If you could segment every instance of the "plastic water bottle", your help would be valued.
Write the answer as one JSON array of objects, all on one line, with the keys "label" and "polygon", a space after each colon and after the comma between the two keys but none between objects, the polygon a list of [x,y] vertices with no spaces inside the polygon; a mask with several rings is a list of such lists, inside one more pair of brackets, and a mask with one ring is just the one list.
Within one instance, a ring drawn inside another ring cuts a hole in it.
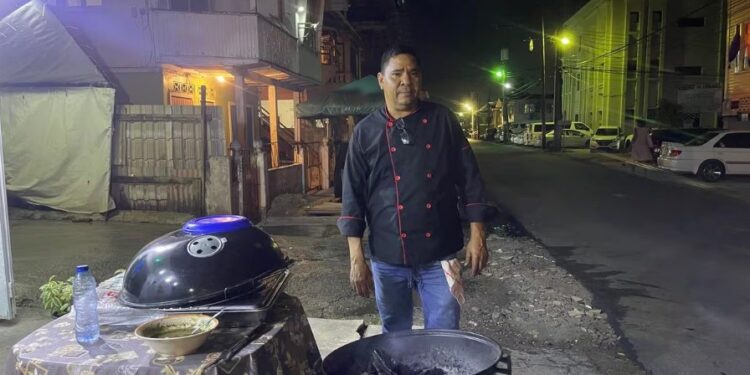
[{"label": "plastic water bottle", "polygon": [[76,340],[81,344],[89,344],[98,340],[100,334],[97,307],[98,299],[96,289],[96,282],[87,265],[80,265],[76,267],[76,275],[73,282],[73,290],[74,294],[73,301],[75,309],[75,330]]}]

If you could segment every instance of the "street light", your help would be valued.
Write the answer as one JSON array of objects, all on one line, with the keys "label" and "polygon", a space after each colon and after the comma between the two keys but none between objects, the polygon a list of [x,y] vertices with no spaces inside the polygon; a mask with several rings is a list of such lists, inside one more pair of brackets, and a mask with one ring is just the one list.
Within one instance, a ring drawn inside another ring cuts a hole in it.
[{"label": "street light", "polygon": [[503,84],[503,87],[506,89],[510,89],[512,88],[512,84],[508,82],[507,82]]},{"label": "street light", "polygon": [[[474,115],[475,114],[473,105],[470,103],[467,102],[463,104],[463,105],[466,110],[470,112],[471,120],[471,128],[473,132],[475,130],[475,126]],[[478,136],[478,131],[477,134]]]},{"label": "street light", "polygon": [[559,91],[561,91],[561,86],[562,73],[561,75],[562,64],[560,63],[559,52],[572,44],[571,37],[567,34],[561,34],[553,39],[557,42],[554,45],[554,57],[555,65],[554,69],[553,104],[553,119],[555,147],[559,147],[561,139],[559,122],[562,116],[561,95]]}]

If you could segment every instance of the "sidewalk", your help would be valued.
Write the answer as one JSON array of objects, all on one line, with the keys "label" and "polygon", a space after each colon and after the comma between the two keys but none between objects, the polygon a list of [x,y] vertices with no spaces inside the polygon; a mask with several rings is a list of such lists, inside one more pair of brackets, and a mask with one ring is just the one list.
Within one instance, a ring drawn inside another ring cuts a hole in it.
[{"label": "sidewalk", "polygon": [[655,165],[634,161],[626,154],[603,152],[591,153],[587,150],[567,149],[560,154],[574,159],[592,162],[635,175],[657,181],[685,185],[717,193],[742,200],[750,204],[750,176],[727,176],[723,179],[715,183],[710,183],[700,180],[697,176],[685,174],[679,174],[660,168]]}]

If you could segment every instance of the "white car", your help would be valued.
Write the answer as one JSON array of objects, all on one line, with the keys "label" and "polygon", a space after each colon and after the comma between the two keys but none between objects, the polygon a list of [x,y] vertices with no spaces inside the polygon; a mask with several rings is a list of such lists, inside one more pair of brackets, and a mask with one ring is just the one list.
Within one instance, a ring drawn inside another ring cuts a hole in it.
[{"label": "white car", "polygon": [[564,122],[562,128],[568,130],[577,130],[583,133],[589,137],[590,138],[592,134],[592,130],[589,126],[582,122],[576,121],[572,121],[574,122]]},{"label": "white car", "polygon": [[607,126],[598,127],[591,139],[590,146],[590,151],[603,150],[619,151],[622,143],[622,132],[619,127]]},{"label": "white car", "polygon": [[[533,123],[528,125],[525,132],[524,144],[528,146],[532,146],[541,147],[541,142],[542,134],[544,134],[542,130],[542,123]],[[546,126],[544,127],[546,131],[553,130],[555,125],[551,123],[545,123]]]},{"label": "white car", "polygon": [[[584,132],[577,130],[570,129],[566,130],[562,130],[561,134],[562,148],[588,148],[590,141],[590,136]],[[551,146],[554,142],[554,131],[551,131],[546,134],[547,144]]]},{"label": "white car", "polygon": [[703,134],[683,144],[663,142],[658,162],[659,167],[673,171],[696,174],[704,180],[713,183],[728,174],[750,174],[750,131],[716,131]]}]

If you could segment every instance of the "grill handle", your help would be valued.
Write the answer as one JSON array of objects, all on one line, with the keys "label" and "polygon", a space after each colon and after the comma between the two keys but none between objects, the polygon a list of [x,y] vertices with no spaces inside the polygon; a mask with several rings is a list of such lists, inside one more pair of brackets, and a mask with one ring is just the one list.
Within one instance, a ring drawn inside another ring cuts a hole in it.
[{"label": "grill handle", "polygon": [[511,359],[510,354],[503,351],[500,359],[496,365],[494,371],[494,375],[512,375],[512,363]]}]

